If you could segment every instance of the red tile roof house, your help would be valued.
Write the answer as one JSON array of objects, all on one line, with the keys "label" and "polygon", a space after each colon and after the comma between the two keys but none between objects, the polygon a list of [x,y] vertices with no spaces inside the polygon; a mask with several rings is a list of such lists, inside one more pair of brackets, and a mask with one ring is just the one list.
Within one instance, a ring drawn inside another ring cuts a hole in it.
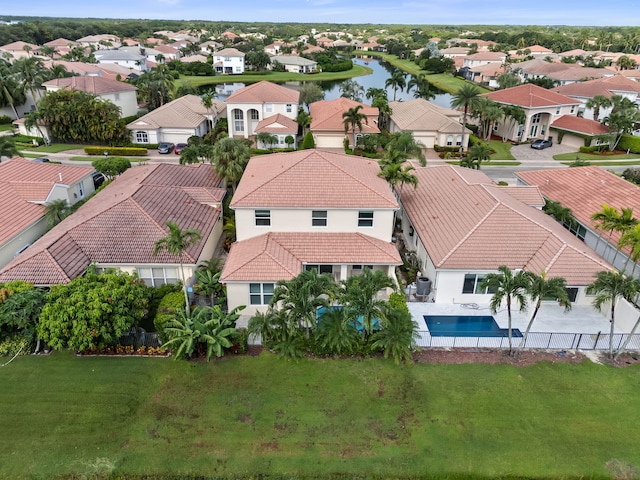
[{"label": "red tile roof house", "polygon": [[552,123],[563,115],[571,115],[576,116],[581,102],[574,99],[540,87],[534,84],[524,84],[518,86],[488,93],[481,95],[501,104],[518,105],[524,109],[526,117],[524,125],[513,126],[513,130],[503,131],[509,128],[509,124],[500,125],[495,133],[511,140],[524,141],[549,137],[549,128]]},{"label": "red tile roof house", "polygon": [[561,144],[575,148],[576,150],[585,145],[596,146],[600,144],[609,144],[609,140],[608,136],[601,140],[599,136],[609,134],[609,128],[599,122],[589,119],[568,115],[564,115],[553,122],[550,126],[550,135],[553,139],[554,143]]},{"label": "red tile roof house", "polygon": [[38,163],[19,157],[0,163],[0,202],[3,206],[0,213],[0,268],[6,265],[17,255],[26,249],[46,232],[47,226],[45,218],[46,204],[54,200],[63,199],[71,206],[94,192],[94,185],[91,174],[95,171],[92,167],[63,165],[50,163]]},{"label": "red tile roof house", "polygon": [[165,252],[153,255],[154,243],[168,234],[167,221],[174,221],[182,229],[194,228],[201,233],[202,239],[182,254],[186,278],[190,280],[197,265],[211,258],[222,231],[221,202],[226,191],[221,180],[213,171],[210,165],[192,165],[156,164],[131,168],[37,241],[31,247],[0,271],[0,282],[21,279],[43,286],[66,283],[83,273],[92,262],[99,268],[117,268],[123,271],[134,272],[150,286],[158,286],[167,283],[176,283],[180,280],[179,258]]},{"label": "red tile roof house", "polygon": [[[617,209],[633,208],[635,218],[640,218],[640,187],[639,187],[597,166],[515,172],[520,184],[537,186],[546,199],[561,203],[563,207],[570,208],[574,217],[578,223],[575,233],[588,247],[595,249],[610,263],[616,257],[614,266],[620,270],[624,269],[630,273],[633,268],[633,261],[629,260],[630,248],[624,248],[616,256],[616,247],[620,237],[620,232],[613,232],[610,239],[608,231],[600,238],[602,232],[596,228],[596,224],[590,216],[602,210],[602,205],[606,204]],[[636,268],[636,275],[640,275],[640,269]]]},{"label": "red tile roof house", "polygon": [[119,107],[121,117],[135,116],[138,112],[137,95],[137,87],[127,83],[98,76],[72,76],[74,77],[60,78],[44,82],[42,85],[48,93],[64,89],[83,91],[91,94],[104,101],[108,101]]},{"label": "red tile roof house", "polygon": [[478,289],[480,282],[487,273],[496,272],[499,266],[505,265],[511,269],[521,269],[539,274],[544,270],[550,276],[564,277],[577,303],[588,305],[592,299],[585,296],[584,288],[595,279],[597,272],[610,269],[610,265],[591,249],[539,208],[545,203],[537,187],[499,187],[482,172],[450,165],[418,168],[415,173],[419,181],[417,189],[405,188],[401,193],[402,238],[409,250],[415,250],[420,262],[422,274],[430,279],[432,287],[429,300],[436,303],[465,303],[488,304],[492,295]]},{"label": "red tile roof house", "polygon": [[231,248],[220,279],[227,287],[228,306],[248,305],[243,314],[250,316],[267,308],[275,283],[280,280],[291,280],[305,269],[316,268],[322,273],[331,273],[336,280],[343,280],[367,267],[380,270],[395,278],[395,266],[402,263],[392,238],[395,214],[398,204],[388,184],[378,176],[379,166],[374,160],[321,150],[312,149],[252,157],[230,205],[235,212],[237,241]]},{"label": "red tile roof house", "polygon": [[[259,122],[255,130],[255,134],[266,133],[271,134],[275,141],[271,144],[265,144],[257,140],[257,147],[262,149],[277,148],[297,148],[297,138],[298,126],[297,122],[281,114],[276,114],[265,119]],[[284,140],[290,136],[294,141],[289,144]]]},{"label": "red tile roof house", "polygon": [[226,99],[229,137],[248,138],[255,136],[259,122],[270,117],[280,114],[294,121],[296,120],[298,114],[299,98],[299,92],[295,90],[266,81],[261,81],[235,91]]},{"label": "red tile roof house", "polygon": [[366,134],[379,133],[378,123],[379,109],[344,97],[341,97],[334,100],[327,101],[323,100],[310,104],[310,114],[312,118],[310,129],[313,134],[315,144],[317,148],[344,148],[343,142],[346,137],[353,143],[353,131],[345,132],[344,118],[341,116],[350,109],[359,106],[363,107],[358,111],[366,116],[366,120],[362,122],[362,132],[356,128],[356,138]]}]

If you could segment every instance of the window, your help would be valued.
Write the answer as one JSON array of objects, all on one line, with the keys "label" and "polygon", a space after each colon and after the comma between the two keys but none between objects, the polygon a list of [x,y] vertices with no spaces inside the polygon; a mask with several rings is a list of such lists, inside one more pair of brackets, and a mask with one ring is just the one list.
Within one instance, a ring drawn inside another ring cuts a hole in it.
[{"label": "window", "polygon": [[462,144],[462,136],[457,136],[456,139],[456,146],[461,146]]},{"label": "window", "polygon": [[235,69],[236,73],[242,73],[242,70],[240,66],[236,66]]},{"label": "window", "polygon": [[231,57],[225,57],[224,60],[225,62],[229,62],[231,61]]},{"label": "window", "polygon": [[287,113],[291,113],[292,111],[292,104],[286,104],[286,111]]},{"label": "window", "polygon": [[304,268],[305,268],[305,271],[310,271],[314,269],[319,273],[317,274],[332,274],[333,272],[333,265],[308,264],[306,264]]},{"label": "window", "polygon": [[373,265],[365,265],[356,264],[352,265],[352,271],[358,271],[366,269],[373,270]]},{"label": "window", "polygon": [[452,146],[453,142],[453,137],[454,136],[451,135],[447,136],[446,145],[448,146]]},{"label": "window", "polygon": [[255,213],[255,225],[258,226],[271,226],[270,210],[256,210]]},{"label": "window", "polygon": [[556,110],[556,115],[559,115],[561,110],[562,109],[558,106]]},{"label": "window", "polygon": [[115,93],[114,96],[115,101],[119,101],[120,99],[120,95],[119,93]]},{"label": "window", "polygon": [[570,112],[572,115],[575,111],[575,107],[576,109],[575,105],[572,105],[570,111]]},{"label": "window", "polygon": [[576,301],[579,289],[576,287],[568,287],[565,289],[569,297],[569,299],[572,303]]},{"label": "window", "polygon": [[244,116],[242,111],[238,109],[234,109],[233,113],[234,117],[234,130],[237,132],[243,132],[244,130]]},{"label": "window", "polygon": [[270,303],[273,296],[274,288],[274,283],[249,283],[250,301],[250,305],[267,305]]},{"label": "window", "polygon": [[374,213],[373,211],[359,211],[358,216],[358,227],[373,227],[373,223]]},{"label": "window", "polygon": [[317,227],[326,227],[327,225],[327,211],[314,211],[316,210],[312,211],[312,226]]},{"label": "window", "polygon": [[257,121],[258,119],[259,121],[259,113],[257,110],[253,109],[251,111],[250,109],[251,120]]},{"label": "window", "polygon": [[178,269],[173,267],[155,267],[153,268],[138,268],[137,270],[139,278],[148,286],[157,287],[167,284],[178,284]]},{"label": "window", "polygon": [[80,198],[84,198],[85,194],[84,184],[82,180],[78,183],[78,190],[79,196]]},{"label": "window", "polygon": [[135,133],[136,139],[136,143],[149,143],[148,135],[146,131],[138,131]]},{"label": "window", "polygon": [[495,289],[487,289],[489,288],[481,289],[480,286],[484,279],[484,275],[474,274],[465,274],[462,292],[464,294],[491,294],[495,293]]},{"label": "window", "polygon": [[584,241],[586,234],[586,228],[582,225],[577,222],[575,222],[571,224],[567,222],[563,222],[563,226],[568,230],[574,235],[582,241]]},{"label": "window", "polygon": [[274,108],[273,104],[265,104],[265,111],[268,113],[272,113]]}]

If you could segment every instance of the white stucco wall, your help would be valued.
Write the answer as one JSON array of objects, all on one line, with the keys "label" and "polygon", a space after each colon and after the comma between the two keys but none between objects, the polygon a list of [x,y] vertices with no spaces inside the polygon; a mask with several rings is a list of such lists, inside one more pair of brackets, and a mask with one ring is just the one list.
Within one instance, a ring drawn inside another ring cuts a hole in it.
[{"label": "white stucco wall", "polygon": [[358,211],[373,211],[365,208],[359,210],[354,209],[334,210],[319,207],[318,210],[327,210],[327,227],[312,227],[312,209],[281,209],[257,208],[257,210],[271,210],[271,226],[255,226],[255,209],[235,208],[236,222],[236,235],[238,241],[243,240],[271,232],[332,232],[361,233],[387,242],[391,241],[393,230],[393,224],[394,210],[374,210],[373,227],[358,227]]},{"label": "white stucco wall", "polygon": [[[298,103],[255,102],[257,103],[228,103],[226,110],[228,121],[228,132],[230,137],[239,136],[246,138],[255,134],[255,129],[259,121],[277,114],[280,114],[293,120],[297,119]],[[243,112],[243,130],[237,130],[235,124],[234,110],[239,110]],[[252,120],[249,112],[255,109],[258,113],[258,120]]]},{"label": "white stucco wall", "polygon": [[26,246],[32,244],[46,232],[47,228],[46,221],[43,216],[32,224],[0,246],[0,268],[5,266],[18,254],[16,253]]},{"label": "white stucco wall", "polygon": [[99,97],[112,103],[119,107],[121,111],[121,117],[129,117],[137,114],[138,112],[136,91],[125,91],[119,92],[99,95]]}]

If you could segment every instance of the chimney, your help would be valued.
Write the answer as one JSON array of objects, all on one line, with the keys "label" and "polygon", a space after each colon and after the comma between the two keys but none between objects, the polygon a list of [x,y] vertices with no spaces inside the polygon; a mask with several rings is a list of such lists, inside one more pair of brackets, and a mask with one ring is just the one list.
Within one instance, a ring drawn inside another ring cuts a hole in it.
[{"label": "chimney", "polygon": [[59,180],[61,184],[63,180],[63,179],[61,171],[59,174]]}]

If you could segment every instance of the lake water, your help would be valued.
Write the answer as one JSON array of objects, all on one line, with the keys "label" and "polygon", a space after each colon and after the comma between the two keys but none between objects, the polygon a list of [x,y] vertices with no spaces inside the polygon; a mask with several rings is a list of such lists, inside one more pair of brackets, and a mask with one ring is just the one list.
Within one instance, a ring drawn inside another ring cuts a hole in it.
[{"label": "lake water", "polygon": [[[384,88],[386,80],[390,77],[394,67],[386,62],[382,62],[376,59],[353,58],[355,64],[367,66],[373,70],[373,74],[355,77],[351,79],[355,81],[364,87],[365,93],[370,87],[380,88]],[[325,100],[332,100],[340,97],[340,86],[345,80],[333,81],[316,82],[321,86],[325,93]],[[223,100],[233,92],[245,86],[245,84],[240,82],[226,84],[220,84],[215,87],[218,98]],[[435,97],[429,101],[445,108],[450,108],[451,99],[451,95],[447,93],[432,87]],[[408,101],[414,98],[413,91],[409,92],[405,91],[396,91],[396,100]],[[299,87],[301,82],[286,82],[282,85],[292,88]],[[388,97],[389,101],[393,101],[393,89],[387,88]],[[363,98],[364,103],[370,102],[370,100]],[[407,83],[411,76],[406,75]]]}]

